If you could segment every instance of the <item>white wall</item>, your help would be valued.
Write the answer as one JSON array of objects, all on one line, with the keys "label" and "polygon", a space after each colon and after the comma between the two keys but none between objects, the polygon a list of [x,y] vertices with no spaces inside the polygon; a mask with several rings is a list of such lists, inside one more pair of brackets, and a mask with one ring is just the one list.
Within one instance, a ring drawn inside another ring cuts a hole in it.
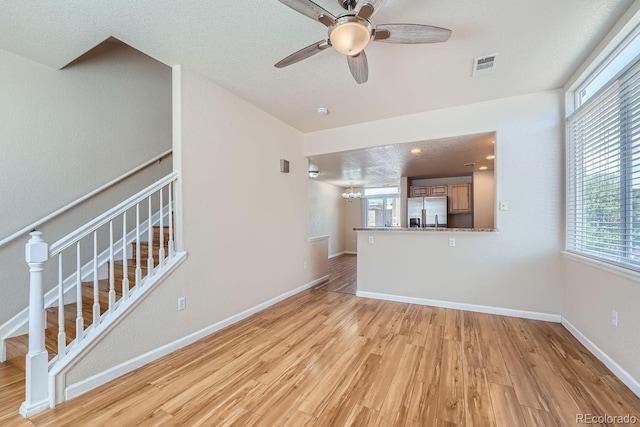
[{"label": "white wall", "polygon": [[[305,155],[313,155],[372,146],[497,131],[496,156],[500,161],[497,176],[497,199],[510,201],[510,211],[497,213],[498,233],[455,233],[456,247],[448,248],[449,233],[409,232],[378,232],[374,244],[367,244],[365,233],[358,233],[358,290],[430,299],[436,299],[555,314],[561,314],[563,272],[560,252],[562,243],[562,177],[563,139],[562,92],[549,91],[452,108],[312,133],[305,135]],[[533,164],[530,159],[544,159]]]},{"label": "white wall", "polygon": [[[308,194],[307,159],[303,156],[302,134],[194,72],[177,66],[174,70],[174,90],[177,98],[175,164],[181,175],[183,204],[184,246],[188,253],[186,261],[162,283],[89,354],[76,365],[68,375],[67,382],[72,383],[230,317],[311,281],[303,267],[308,252]],[[289,160],[291,173],[286,174],[278,172],[281,158]],[[186,296],[186,311],[177,311],[177,298]]]},{"label": "white wall", "polygon": [[496,209],[495,194],[495,180],[493,171],[484,171],[482,172],[474,172],[473,177],[473,224],[474,228],[495,228],[495,213]]},{"label": "white wall", "polygon": [[308,179],[309,203],[309,237],[329,236],[328,245],[328,255],[330,256],[341,253],[345,250],[345,241],[344,236],[345,222],[344,201],[341,196],[343,189],[327,183]]},{"label": "white wall", "polygon": [[[127,46],[105,43],[63,70],[54,70],[7,52],[0,50],[0,187],[0,240],[9,235],[171,148],[171,72],[170,68]],[[44,234],[45,239],[52,242],[170,172],[172,163],[169,157],[159,165],[154,165],[127,183],[104,193],[65,216],[39,228]],[[0,325],[27,306],[28,300],[27,269],[24,259],[25,236],[0,249]]]}]

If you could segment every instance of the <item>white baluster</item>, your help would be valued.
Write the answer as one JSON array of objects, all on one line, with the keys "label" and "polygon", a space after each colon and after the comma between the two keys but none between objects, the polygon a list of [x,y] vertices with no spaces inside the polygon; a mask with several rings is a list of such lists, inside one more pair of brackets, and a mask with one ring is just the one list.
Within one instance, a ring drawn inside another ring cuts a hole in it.
[{"label": "white baluster", "polygon": [[128,298],[129,294],[128,264],[127,249],[127,243],[126,210],[123,214],[123,229],[122,248],[123,268],[122,291],[122,297],[125,301]]},{"label": "white baluster", "polygon": [[136,206],[136,258],[135,281],[135,286],[138,287],[140,286],[142,277],[141,263],[140,238],[140,217],[139,202]]},{"label": "white baluster", "polygon": [[31,237],[25,248],[25,259],[29,266],[30,278],[29,323],[29,349],[26,358],[26,388],[25,399],[20,408],[20,413],[24,418],[48,408],[48,355],[45,345],[45,337],[44,322],[45,316],[44,303],[43,276],[44,264],[48,259],[48,245],[41,238],[42,232],[35,231],[30,233]]},{"label": "white baluster", "polygon": [[160,215],[159,242],[159,266],[164,265],[165,259],[164,236],[163,219],[164,221],[163,214],[163,189],[160,189],[159,193],[160,203],[160,207],[159,211]]},{"label": "white baluster", "polygon": [[76,303],[77,307],[76,314],[76,343],[82,341],[84,334],[84,323],[82,307],[82,299],[81,266],[81,244],[78,240],[76,247],[76,299],[77,299]]},{"label": "white baluster", "polygon": [[97,327],[100,322],[100,314],[101,309],[99,299],[99,290],[98,267],[98,256],[97,235],[97,231],[94,231],[93,236],[93,297],[94,301],[93,308],[93,324]]},{"label": "white baluster", "polygon": [[168,184],[169,206],[169,240],[168,242],[169,258],[173,258],[174,254],[173,226],[173,205],[172,194],[173,182]]},{"label": "white baluster", "polygon": [[115,300],[116,296],[115,289],[114,254],[113,245],[114,247],[113,236],[113,223],[111,220],[109,223],[109,273],[109,313],[113,312],[115,308]]},{"label": "white baluster", "polygon": [[154,266],[153,251],[153,234],[152,217],[152,213],[151,196],[149,196],[148,201],[148,250],[147,269],[148,267],[147,276],[149,278],[152,274]]},{"label": "white baluster", "polygon": [[63,270],[62,253],[58,254],[58,357],[61,358],[66,354],[66,335],[65,331],[64,294],[63,274]]}]

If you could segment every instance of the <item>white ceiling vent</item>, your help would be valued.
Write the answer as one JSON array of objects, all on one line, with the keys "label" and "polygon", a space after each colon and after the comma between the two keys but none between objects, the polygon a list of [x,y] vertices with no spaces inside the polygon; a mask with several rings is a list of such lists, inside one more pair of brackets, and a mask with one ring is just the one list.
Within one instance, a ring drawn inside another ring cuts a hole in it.
[{"label": "white ceiling vent", "polygon": [[476,58],[474,60],[472,75],[474,77],[478,76],[492,73],[494,71],[497,58],[498,54],[495,54]]}]

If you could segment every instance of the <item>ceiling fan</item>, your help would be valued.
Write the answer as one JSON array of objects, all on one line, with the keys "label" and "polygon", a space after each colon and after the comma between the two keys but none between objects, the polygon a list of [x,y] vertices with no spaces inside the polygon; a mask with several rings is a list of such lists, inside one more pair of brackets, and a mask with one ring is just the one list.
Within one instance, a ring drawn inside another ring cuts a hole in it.
[{"label": "ceiling fan", "polygon": [[365,83],[368,79],[368,64],[364,49],[371,40],[384,42],[408,44],[431,43],[443,42],[448,40],[452,31],[444,28],[418,24],[380,24],[374,27],[369,20],[374,14],[380,10],[387,0],[338,0],[338,2],[347,12],[336,17],[325,9],[310,0],[279,0],[280,2],[302,14],[323,24],[328,28],[328,39],[320,41],[304,48],[292,54],[274,65],[278,68],[282,68],[308,58],[330,47],[346,56],[351,73],[358,84]]}]

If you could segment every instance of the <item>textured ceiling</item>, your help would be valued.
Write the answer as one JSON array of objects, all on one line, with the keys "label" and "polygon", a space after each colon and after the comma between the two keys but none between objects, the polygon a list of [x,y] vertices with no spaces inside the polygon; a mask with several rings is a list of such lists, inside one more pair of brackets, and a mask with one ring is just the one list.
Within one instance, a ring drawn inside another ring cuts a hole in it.
[{"label": "textured ceiling", "polygon": [[[486,165],[487,170],[494,170],[494,160],[485,158],[495,153],[495,132],[457,137],[382,146],[313,156],[309,158],[311,169],[320,170],[317,180],[345,188],[351,184],[357,187],[399,186],[402,175],[412,178],[432,178],[470,175]],[[412,154],[411,149],[421,149],[420,153]],[[475,167],[466,167],[464,163],[475,163]]]},{"label": "textured ceiling", "polygon": [[[171,0],[109,0],[51,0],[43,2],[1,0],[0,5],[0,48],[54,68],[61,68],[109,37],[114,37],[170,66],[181,64],[205,75],[215,82],[301,131],[306,132],[561,87],[634,0],[542,0],[525,2],[509,0],[389,0],[384,8],[370,20],[374,23],[421,23],[453,29],[452,37],[446,43],[426,45],[400,45],[371,42],[366,51],[369,61],[369,81],[361,86],[354,82],[344,57],[330,49],[302,62],[283,69],[274,69],[273,64],[302,47],[326,38],[326,28],[275,0],[248,2],[227,0],[178,2]],[[496,71],[491,75],[471,78],[472,58],[499,53]],[[342,11],[335,0],[317,0],[319,4],[336,15]],[[315,115],[316,107],[327,107],[331,113],[325,117]]]}]

